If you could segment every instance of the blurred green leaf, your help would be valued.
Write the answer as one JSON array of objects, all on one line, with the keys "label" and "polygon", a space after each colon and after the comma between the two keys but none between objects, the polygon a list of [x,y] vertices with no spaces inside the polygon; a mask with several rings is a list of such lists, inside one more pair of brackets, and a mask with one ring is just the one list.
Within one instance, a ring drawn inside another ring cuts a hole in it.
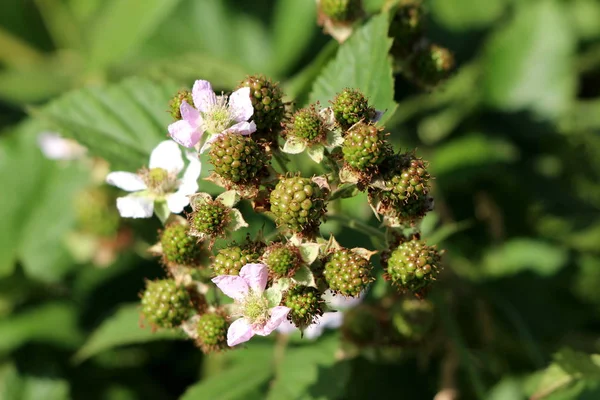
[{"label": "blurred green leaf", "polygon": [[0,180],[7,195],[3,196],[0,209],[0,218],[3,222],[0,226],[0,276],[7,275],[13,271],[16,260],[21,261],[27,275],[32,278],[48,282],[58,281],[73,265],[65,250],[62,242],[64,234],[73,226],[75,218],[72,201],[76,193],[86,185],[89,173],[86,168],[76,163],[63,164],[51,161],[42,156],[37,144],[37,137],[41,129],[39,125],[30,122],[21,126],[16,130],[0,139]]},{"label": "blurred green leaf", "polygon": [[142,78],[132,78],[117,84],[102,88],[86,88],[74,91],[64,95],[42,108],[33,110],[33,114],[53,123],[63,135],[72,137],[89,149],[91,154],[104,158],[111,163],[111,168],[135,171],[148,163],[149,154],[160,141],[167,139],[167,125],[173,121],[167,111],[169,101],[178,88],[172,83],[158,84]]},{"label": "blurred green leaf", "polygon": [[118,346],[143,343],[151,341],[170,339],[185,339],[184,333],[174,330],[159,330],[154,333],[150,326],[143,327],[141,317],[139,303],[121,305],[119,309],[110,317],[103,321],[99,327],[94,331],[85,343],[74,356],[74,360],[79,363],[99,353]]},{"label": "blurred green leaf", "polygon": [[233,364],[228,368],[206,378],[194,385],[189,387],[179,400],[199,400],[208,399],[231,400],[242,399],[247,400],[254,399],[259,400],[265,398],[257,389],[267,383],[268,379],[272,376],[273,372],[272,355],[272,346],[250,344],[248,348],[238,350],[232,360]]},{"label": "blurred green leaf", "polygon": [[485,257],[483,267],[487,275],[497,277],[515,274],[520,272],[531,271],[542,276],[551,276],[564,266],[567,260],[567,251],[563,248],[551,244],[543,241],[527,238],[513,238],[497,248],[490,250]]},{"label": "blurred green leaf", "polygon": [[90,68],[95,71],[103,70],[116,61],[120,60],[124,56],[133,48],[149,36],[161,21],[165,19],[180,0],[131,0],[127,1],[117,0],[105,0],[98,15],[94,20],[88,34],[88,60]]},{"label": "blurred green leaf", "polygon": [[[282,360],[277,366],[276,377],[272,385],[267,398],[272,400],[287,399],[319,399],[340,398],[344,391],[350,372],[346,364],[336,364],[336,351],[339,347],[339,338],[335,335],[327,335],[311,345],[303,345],[287,348]],[[332,376],[328,376],[333,372]]]},{"label": "blurred green leaf", "polygon": [[600,10],[600,3],[596,0],[574,0],[569,2],[569,10],[572,21],[572,26],[580,38],[586,40],[591,40],[600,36]]},{"label": "blurred green leaf", "polygon": [[396,105],[394,101],[394,81],[392,75],[392,68],[391,59],[388,53],[391,46],[392,40],[387,37],[388,25],[388,16],[385,12],[372,18],[367,24],[356,30],[350,38],[340,47],[336,56],[321,72],[315,81],[310,96],[310,103],[318,101],[325,106],[334,99],[335,95],[345,88],[358,88],[369,98],[369,103],[378,110],[387,110],[379,123],[384,123],[394,112]]},{"label": "blurred green leaf", "polygon": [[73,305],[62,303],[47,303],[41,306],[23,311],[17,314],[3,319],[0,323],[0,354],[4,354],[9,352],[28,342],[32,341],[50,343],[67,348],[74,348],[82,341],[82,336],[77,324],[77,311]]},{"label": "blurred green leaf", "polygon": [[0,399],[7,400],[36,400],[40,399],[49,400],[69,400],[71,397],[68,382],[64,380],[47,377],[20,375],[16,367],[12,364],[8,363],[0,366]]},{"label": "blurred green leaf", "polygon": [[488,393],[486,397],[487,400],[525,400],[526,398],[521,386],[521,383],[516,379],[512,377],[508,377],[503,379],[494,386]]},{"label": "blurred green leaf", "polygon": [[484,2],[477,0],[432,0],[430,8],[433,18],[452,30],[462,30],[482,28],[490,24],[500,17],[506,5],[506,0],[488,0]]},{"label": "blurred green leaf", "polygon": [[574,60],[575,38],[568,22],[563,16],[567,11],[566,5],[556,0],[543,0],[539,1],[525,1],[514,3],[517,8],[513,18],[508,24],[495,34],[488,44],[484,57],[486,74],[484,82],[484,91],[488,105],[508,111],[531,110],[541,117],[553,118],[558,116],[569,108],[576,92],[577,79],[574,70]]},{"label": "blurred green leaf", "polygon": [[274,56],[272,57],[274,65],[273,69],[278,73],[284,72],[292,66],[301,56],[317,30],[315,22],[316,20],[316,2],[308,1],[307,2],[294,0],[278,0],[274,8],[274,17],[272,35],[274,41],[273,46]]}]

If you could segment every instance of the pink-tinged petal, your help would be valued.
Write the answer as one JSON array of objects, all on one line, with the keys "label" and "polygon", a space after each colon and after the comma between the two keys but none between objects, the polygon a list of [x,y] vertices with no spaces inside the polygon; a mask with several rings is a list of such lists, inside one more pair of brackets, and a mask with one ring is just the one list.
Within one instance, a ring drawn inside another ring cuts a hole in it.
[{"label": "pink-tinged petal", "polygon": [[129,195],[129,196],[117,198],[117,207],[121,216],[127,218],[148,218],[152,217],[154,209],[154,202],[152,198],[143,196]]},{"label": "pink-tinged petal", "polygon": [[192,91],[192,95],[195,107],[202,112],[206,112],[210,110],[217,102],[217,98],[213,90],[211,85],[209,81],[203,80],[196,80],[193,86]]},{"label": "pink-tinged petal", "polygon": [[245,342],[251,339],[255,335],[250,325],[242,317],[233,322],[230,326],[227,333],[227,342],[228,346],[232,347]]},{"label": "pink-tinged petal", "polygon": [[245,122],[239,122],[227,129],[223,132],[242,134],[240,135],[249,135],[255,132],[257,128],[256,129],[256,125],[254,121],[248,122],[243,121]]},{"label": "pink-tinged petal", "polygon": [[286,319],[286,320],[281,323],[277,328],[277,331],[282,334],[287,335],[288,335],[298,330],[298,328],[290,321]]},{"label": "pink-tinged petal", "polygon": [[200,126],[203,120],[198,110],[184,100],[180,106],[180,111],[182,119],[187,121],[193,126]]},{"label": "pink-tinged petal", "polygon": [[248,283],[247,285],[246,280],[239,276],[229,275],[221,275],[212,279],[212,282],[216,284],[219,289],[226,295],[231,298],[235,300],[242,300],[247,294],[249,290]]},{"label": "pink-tinged petal", "polygon": [[177,174],[184,169],[184,163],[180,149],[177,143],[171,140],[167,140],[158,144],[152,152],[149,161],[149,168],[160,168],[173,173]]},{"label": "pink-tinged petal", "polygon": [[267,321],[265,325],[261,327],[254,326],[253,329],[254,333],[261,336],[266,336],[273,332],[277,327],[286,320],[288,314],[291,310],[290,308],[283,306],[277,306],[271,309],[271,313],[269,321]]},{"label": "pink-tinged petal", "polygon": [[172,213],[177,214],[181,213],[185,207],[189,204],[190,200],[187,194],[184,194],[178,191],[178,192],[173,193],[166,196],[167,205],[169,209]]},{"label": "pink-tinged petal", "polygon": [[239,272],[239,276],[245,280],[247,284],[254,292],[261,293],[265,290],[268,278],[268,270],[266,265],[258,263],[251,263],[243,266]]},{"label": "pink-tinged petal", "polygon": [[250,97],[250,88],[245,87],[237,90],[230,95],[228,107],[233,116],[235,121],[238,122],[246,121],[252,116],[254,111]]},{"label": "pink-tinged petal", "polygon": [[214,134],[209,137],[206,141],[201,148],[199,152],[201,154],[211,147],[211,144],[224,135],[223,133],[219,134]]},{"label": "pink-tinged petal", "polygon": [[198,189],[198,179],[200,175],[201,171],[201,164],[197,154],[194,152],[186,152],[186,157],[189,162],[188,166],[181,180],[178,190],[181,194],[188,195],[195,193]]},{"label": "pink-tinged petal", "polygon": [[329,290],[328,290],[323,293],[322,298],[331,308],[338,310],[343,310],[351,308],[361,303],[365,295],[365,292],[363,292],[357,297],[349,297],[338,294],[335,294]]},{"label": "pink-tinged petal", "polygon": [[344,317],[344,312],[326,312],[319,318],[319,322],[322,327],[325,328],[335,329],[341,327]]},{"label": "pink-tinged petal", "polygon": [[189,148],[194,147],[201,137],[203,132],[200,127],[195,127],[191,125],[188,121],[184,120],[180,120],[173,123],[168,126],[168,131],[173,140],[183,146]]},{"label": "pink-tinged petal", "polygon": [[303,336],[309,340],[313,340],[321,336],[324,330],[324,326],[317,321],[316,323],[312,324],[306,328],[303,332]]},{"label": "pink-tinged petal", "polygon": [[147,187],[143,181],[138,175],[133,173],[127,172],[118,171],[109,173],[106,178],[106,182],[111,185],[115,186],[123,190],[131,192],[140,191],[146,189]]}]

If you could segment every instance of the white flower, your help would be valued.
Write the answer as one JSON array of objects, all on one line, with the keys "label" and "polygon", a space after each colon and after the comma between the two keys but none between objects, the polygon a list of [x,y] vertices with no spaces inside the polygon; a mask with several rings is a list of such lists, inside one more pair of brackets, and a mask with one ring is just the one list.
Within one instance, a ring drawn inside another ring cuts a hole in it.
[{"label": "white flower", "polygon": [[58,133],[50,132],[43,132],[38,135],[38,145],[46,158],[54,160],[72,160],[80,158],[87,152],[86,148],[82,146],[74,140],[61,137]]},{"label": "white flower", "polygon": [[[184,207],[189,204],[189,195],[194,194],[198,188],[197,181],[201,171],[201,165],[196,153],[186,153],[189,164],[182,178],[178,180],[178,175],[184,168],[184,163],[179,146],[171,140],[162,142],[152,151],[149,162],[149,169],[142,169],[137,174],[122,171],[109,173],[106,178],[106,182],[121,189],[133,193],[117,199],[117,207],[122,217],[139,218],[150,218],[155,210],[155,205],[166,205],[171,212],[176,214],[182,212]],[[163,221],[167,217],[156,213]]]}]

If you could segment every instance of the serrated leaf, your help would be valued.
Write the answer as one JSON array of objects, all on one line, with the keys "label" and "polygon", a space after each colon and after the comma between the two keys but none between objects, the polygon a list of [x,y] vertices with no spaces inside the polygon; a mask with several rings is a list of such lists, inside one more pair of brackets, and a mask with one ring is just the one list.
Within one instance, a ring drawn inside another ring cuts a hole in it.
[{"label": "serrated leaf", "polygon": [[292,279],[298,284],[308,286],[316,287],[315,279],[313,274],[309,267],[305,265],[302,265],[295,274]]},{"label": "serrated leaf", "polygon": [[573,58],[575,47],[575,38],[569,22],[564,16],[567,12],[567,5],[555,0],[543,0],[532,2],[519,2],[513,19],[489,41],[484,58],[485,79],[483,85],[486,102],[490,105],[506,111],[531,110],[541,117],[554,118],[569,109],[576,93],[577,77],[574,68]]},{"label": "serrated leaf", "polygon": [[319,256],[320,250],[323,246],[318,243],[304,243],[299,245],[300,254],[303,261],[305,263],[310,266],[317,258]]},{"label": "serrated leaf", "polygon": [[171,83],[158,84],[142,78],[131,78],[118,84],[100,88],[85,88],[68,93],[51,102],[46,106],[32,111],[34,115],[54,125],[60,133],[73,138],[89,149],[90,154],[101,157],[110,162],[113,170],[135,171],[148,163],[149,155],[159,142],[163,141],[167,135],[167,125],[172,122],[169,115],[165,110],[171,97],[178,87]]},{"label": "serrated leaf", "polygon": [[215,200],[219,201],[226,206],[232,208],[239,202],[241,197],[240,196],[237,191],[233,190],[229,190],[220,194]]},{"label": "serrated leaf", "polygon": [[393,114],[396,107],[394,100],[394,82],[392,74],[392,63],[388,53],[392,43],[391,39],[387,37],[388,27],[388,13],[381,13],[355,32],[339,49],[336,56],[321,72],[314,84],[310,97],[310,102],[314,103],[318,101],[322,104],[328,104],[330,100],[333,100],[337,93],[348,87],[360,89],[368,97],[370,105],[379,110],[388,110],[380,123],[384,123],[386,119]]},{"label": "serrated leaf", "polygon": [[2,339],[0,342],[0,354],[5,354],[17,348],[23,344],[32,341],[55,344],[67,348],[74,348],[82,341],[82,335],[77,325],[77,316],[76,309],[71,305],[63,303],[49,303],[38,307],[25,310],[13,316],[5,318],[0,322],[0,336]]},{"label": "serrated leaf", "polygon": [[153,333],[150,326],[141,327],[140,307],[139,303],[124,304],[110,317],[105,320],[92,334],[87,341],[74,356],[74,360],[79,363],[101,352],[123,345],[143,343],[151,341],[170,339],[182,339],[185,337],[181,332],[174,330],[159,330]]}]

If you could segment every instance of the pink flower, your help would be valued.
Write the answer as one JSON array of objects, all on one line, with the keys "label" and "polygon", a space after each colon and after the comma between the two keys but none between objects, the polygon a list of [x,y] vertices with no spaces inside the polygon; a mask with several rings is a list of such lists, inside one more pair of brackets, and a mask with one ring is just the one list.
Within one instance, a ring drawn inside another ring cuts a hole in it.
[{"label": "pink flower", "polygon": [[209,81],[198,80],[193,84],[192,95],[194,107],[184,100],[179,108],[183,119],[169,125],[168,130],[173,140],[186,147],[193,147],[199,145],[205,132],[209,134],[209,138],[205,138],[200,152],[204,152],[218,137],[226,133],[236,133],[244,135],[249,135],[257,130],[254,121],[248,122],[254,112],[250,97],[250,89],[246,87],[233,92],[229,97],[224,95],[216,96]]},{"label": "pink flower", "polygon": [[280,299],[273,300],[265,291],[268,277],[267,267],[263,264],[246,264],[240,271],[239,276],[229,275],[221,275],[211,279],[223,293],[235,301],[236,314],[242,317],[232,322],[227,335],[227,343],[231,347],[250,340],[254,335],[267,336],[279,326],[286,318],[291,309],[284,306],[279,306]]}]

